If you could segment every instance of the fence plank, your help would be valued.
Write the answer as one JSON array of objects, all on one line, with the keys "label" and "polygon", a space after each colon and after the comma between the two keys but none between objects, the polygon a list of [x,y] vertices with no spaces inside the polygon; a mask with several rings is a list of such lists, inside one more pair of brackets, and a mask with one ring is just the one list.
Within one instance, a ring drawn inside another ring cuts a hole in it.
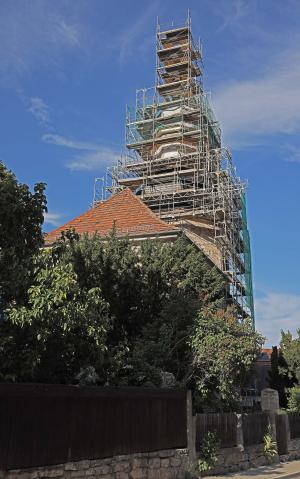
[{"label": "fence plank", "polygon": [[289,413],[288,414],[289,421],[290,433],[291,439],[298,438],[300,437],[300,413],[298,412],[291,412]]},{"label": "fence plank", "polygon": [[233,413],[212,413],[208,414],[197,414],[196,425],[196,450],[199,451],[203,442],[203,440],[208,432],[216,433],[217,438],[220,442],[220,447],[224,448],[227,447],[233,447],[237,445],[237,416]]},{"label": "fence plank", "polygon": [[243,424],[243,429],[244,445],[249,446],[258,444],[263,443],[263,438],[266,432],[268,424],[268,417],[267,413],[263,412],[254,412],[256,413],[243,414],[242,418]]},{"label": "fence plank", "polygon": [[75,386],[39,385],[16,385],[0,384],[0,469],[21,468],[63,463],[69,461],[110,457],[114,455],[119,455],[175,448],[183,448],[187,446],[186,401],[186,390],[127,388],[80,388]]}]

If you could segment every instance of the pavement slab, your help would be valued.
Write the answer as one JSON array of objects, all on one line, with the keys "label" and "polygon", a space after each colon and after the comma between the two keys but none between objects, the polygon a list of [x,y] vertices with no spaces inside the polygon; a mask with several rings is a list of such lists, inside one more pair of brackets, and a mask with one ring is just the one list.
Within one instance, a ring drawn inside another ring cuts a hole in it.
[{"label": "pavement slab", "polygon": [[273,465],[258,467],[260,468],[250,469],[246,471],[233,473],[221,476],[210,476],[206,479],[227,479],[231,478],[240,479],[280,479],[300,479],[300,461],[293,461]]}]

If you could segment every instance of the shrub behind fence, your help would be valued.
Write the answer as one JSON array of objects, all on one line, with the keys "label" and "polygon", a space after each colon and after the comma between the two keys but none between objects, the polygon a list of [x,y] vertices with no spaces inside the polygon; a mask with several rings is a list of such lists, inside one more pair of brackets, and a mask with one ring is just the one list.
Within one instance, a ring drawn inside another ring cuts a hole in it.
[{"label": "shrub behind fence", "polygon": [[256,413],[243,414],[242,419],[243,431],[244,445],[249,446],[258,444],[263,443],[263,438],[266,432],[268,425],[268,417],[267,413],[261,412],[254,412]]},{"label": "shrub behind fence", "polygon": [[110,388],[80,388],[75,386],[39,385],[20,385],[0,384],[0,469],[20,468],[56,464],[85,459],[103,458],[112,456],[174,448],[183,448],[187,446],[186,419],[186,390],[174,390],[127,388],[114,389]]},{"label": "shrub behind fence", "polygon": [[210,414],[197,414],[196,423],[196,450],[199,451],[201,447],[201,443],[209,431],[217,434],[217,438],[220,442],[220,447],[224,448],[228,447],[232,447],[236,446],[237,442],[237,416],[233,413],[212,413]]},{"label": "shrub behind fence", "polygon": [[298,438],[300,438],[300,413],[298,412],[290,412],[292,413],[288,413],[289,423],[291,439]]}]

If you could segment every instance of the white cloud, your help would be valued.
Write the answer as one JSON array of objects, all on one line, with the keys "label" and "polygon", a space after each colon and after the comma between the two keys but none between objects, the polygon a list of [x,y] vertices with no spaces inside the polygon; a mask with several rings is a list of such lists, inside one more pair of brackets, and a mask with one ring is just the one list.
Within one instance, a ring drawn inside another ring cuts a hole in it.
[{"label": "white cloud", "polygon": [[73,171],[80,171],[84,170],[89,171],[97,170],[101,167],[116,163],[120,157],[120,152],[116,149],[98,144],[80,141],[79,140],[67,138],[57,134],[46,134],[41,137],[44,142],[74,150],[79,150],[80,152],[67,161],[66,166],[69,169]]},{"label": "white cloud", "polygon": [[65,20],[61,17],[57,22],[56,26],[56,30],[58,35],[57,39],[59,40],[59,38],[64,42],[68,43],[71,46],[75,46],[79,45],[79,30],[77,25],[75,25],[67,24]]},{"label": "white cloud", "polygon": [[120,153],[111,148],[99,146],[96,152],[90,153],[83,153],[73,158],[68,162],[67,161],[66,167],[71,170],[84,170],[88,171],[99,170],[101,167],[116,163],[120,157]]},{"label": "white cloud", "polygon": [[49,213],[49,212],[44,214],[44,222],[51,225],[56,227],[60,225],[63,215],[62,215],[58,213]]},{"label": "white cloud", "polygon": [[288,330],[295,334],[297,329],[300,327],[300,295],[293,294],[279,293],[273,291],[269,291],[264,293],[262,297],[257,298],[255,303],[256,309],[256,328],[267,338],[266,343],[267,346],[278,345],[281,337],[281,330],[287,331]]},{"label": "white cloud", "polygon": [[300,51],[290,51],[281,56],[269,67],[267,73],[257,78],[250,80],[232,82],[220,88],[214,96],[213,101],[217,115],[223,128],[225,141],[236,146],[240,144],[251,144],[260,142],[267,136],[278,134],[292,134],[300,130]]},{"label": "white cloud", "polygon": [[289,162],[298,163],[300,163],[300,148],[292,145],[289,145],[285,148],[286,152],[286,156],[285,160]]},{"label": "white cloud", "polygon": [[85,142],[63,137],[63,136],[56,134],[48,134],[50,133],[42,135],[42,139],[44,142],[73,149],[84,150],[97,150],[99,147],[99,145],[91,143]]},{"label": "white cloud", "polygon": [[233,27],[235,28],[240,25],[241,20],[248,16],[253,7],[253,1],[249,0],[234,0],[230,1],[226,0],[219,1],[214,9],[216,15],[221,16],[222,23],[221,28],[220,26],[219,31],[223,30],[228,27]]},{"label": "white cloud", "polygon": [[21,77],[43,66],[58,69],[62,55],[67,50],[72,50],[80,45],[81,30],[74,16],[75,9],[69,3],[67,15],[62,3],[49,0],[32,0],[28,2],[20,0],[0,1],[0,55],[1,59],[0,66],[1,80]]},{"label": "white cloud", "polygon": [[[149,46],[149,39],[145,37],[145,31],[151,20],[154,16],[158,9],[159,4],[158,0],[150,3],[147,7],[143,9],[143,14],[138,16],[138,20],[134,23],[120,35],[117,39],[116,45],[119,49],[119,61],[121,65],[125,63],[129,57],[131,57],[135,50],[141,51],[145,49]],[[153,44],[153,34],[151,38],[152,39],[151,44]],[[143,39],[138,40],[140,36]]]},{"label": "white cloud", "polygon": [[46,126],[50,123],[49,108],[49,107],[41,98],[37,97],[34,97],[30,98],[30,105],[28,109],[29,112],[33,114],[33,115],[40,124]]}]

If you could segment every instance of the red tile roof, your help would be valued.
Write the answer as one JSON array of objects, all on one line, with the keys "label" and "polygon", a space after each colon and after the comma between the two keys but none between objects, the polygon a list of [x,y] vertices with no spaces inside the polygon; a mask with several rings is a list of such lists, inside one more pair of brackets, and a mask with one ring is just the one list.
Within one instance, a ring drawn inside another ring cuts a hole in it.
[{"label": "red tile roof", "polygon": [[72,220],[60,227],[52,231],[45,236],[45,244],[50,245],[56,241],[60,236],[62,231],[70,229],[75,229],[77,233],[81,234],[86,233],[92,234],[97,233],[101,236],[106,236],[111,230],[115,224],[117,236],[136,236],[167,233],[174,233],[179,232],[177,228],[166,223],[160,219],[129,189],[126,189],[112,196],[107,200],[99,204]]},{"label": "red tile roof", "polygon": [[266,354],[270,356],[271,356],[273,349],[271,348],[263,348],[262,347],[261,352]]}]

